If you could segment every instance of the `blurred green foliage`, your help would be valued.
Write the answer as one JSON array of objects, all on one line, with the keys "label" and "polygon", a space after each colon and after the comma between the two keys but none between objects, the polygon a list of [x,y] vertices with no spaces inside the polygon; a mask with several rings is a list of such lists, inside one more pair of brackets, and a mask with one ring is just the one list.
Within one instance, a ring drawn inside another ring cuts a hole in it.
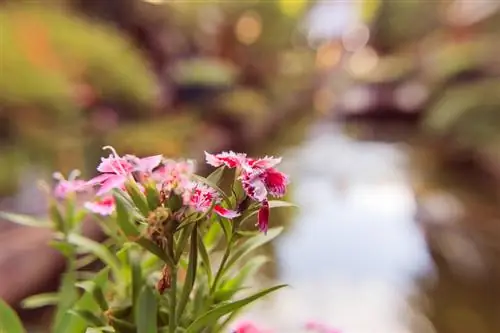
[{"label": "blurred green foliage", "polygon": [[135,105],[142,111],[151,107],[155,96],[155,80],[138,51],[117,30],[99,23],[91,22],[76,15],[48,6],[22,5],[7,5],[0,8],[0,39],[2,54],[0,85],[0,102],[5,105],[16,107],[29,105],[45,111],[77,112],[79,105],[77,86],[83,83],[91,86],[97,96],[108,100],[119,99]]}]

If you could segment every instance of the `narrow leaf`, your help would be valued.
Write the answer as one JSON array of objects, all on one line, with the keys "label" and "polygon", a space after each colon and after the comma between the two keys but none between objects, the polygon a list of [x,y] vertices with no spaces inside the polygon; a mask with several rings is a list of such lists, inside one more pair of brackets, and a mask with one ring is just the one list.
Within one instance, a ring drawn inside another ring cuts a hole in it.
[{"label": "narrow leaf", "polygon": [[220,305],[214,308],[203,315],[199,317],[186,329],[186,333],[196,333],[202,328],[210,325],[215,323],[223,316],[239,309],[265,296],[270,293],[280,289],[286,287],[286,285],[280,285],[262,291],[255,294],[246,298],[227,304]]},{"label": "narrow leaf", "polygon": [[209,221],[210,225],[203,238],[203,241],[206,246],[207,250],[210,251],[214,248],[216,247],[222,236],[222,228],[220,224],[215,222],[215,221],[210,220],[212,221]]},{"label": "narrow leaf", "polygon": [[16,313],[4,300],[0,298],[0,333],[25,333],[26,331],[24,328],[20,319]]},{"label": "narrow leaf", "polygon": [[59,301],[59,297],[58,293],[42,293],[44,294],[39,294],[31,296],[26,298],[22,301],[21,306],[26,309],[40,308],[41,307],[56,305]]},{"label": "narrow leaf", "polygon": [[126,189],[132,200],[143,216],[147,217],[149,213],[149,208],[147,200],[145,195],[141,192],[139,188],[135,182],[130,181],[125,184]]},{"label": "narrow leaf", "polygon": [[267,234],[260,234],[256,236],[250,238],[244,241],[242,245],[237,247],[233,252],[224,268],[224,272],[228,271],[238,260],[244,257],[256,249],[269,242],[276,238],[283,230],[283,227],[278,227],[269,229]]},{"label": "narrow leaf", "polygon": [[206,247],[202,238],[199,229],[198,231],[198,248],[201,259],[203,263],[204,270],[206,271],[208,283],[210,286],[212,283],[213,276],[212,273],[212,269],[209,255]]},{"label": "narrow leaf", "polygon": [[116,206],[117,223],[124,234],[128,237],[135,237],[139,236],[140,232],[137,226],[133,222],[132,224],[131,218],[129,214],[129,206],[126,201],[120,193],[116,192],[115,191],[114,195]]},{"label": "narrow leaf", "polygon": [[158,307],[156,298],[149,286],[144,286],[138,298],[137,302],[137,306],[135,309],[135,320],[137,327],[137,333],[156,333],[158,329],[157,320],[157,309]]},{"label": "narrow leaf", "polygon": [[84,320],[87,324],[87,326],[97,326],[97,327],[106,325],[105,324],[103,320],[91,312],[87,310],[82,310],[72,309],[68,311],[68,312]]},{"label": "narrow leaf", "polygon": [[215,184],[219,184],[219,182],[224,174],[225,166],[221,166],[223,167],[216,168],[210,175],[208,175],[206,179],[212,183]]},{"label": "narrow leaf", "polygon": [[198,228],[194,227],[196,228],[192,228],[190,243],[190,248],[188,266],[186,277],[182,291],[179,301],[177,313],[177,321],[178,323],[183,313],[188,301],[195,282],[198,262]]},{"label": "narrow leaf", "polygon": [[76,234],[70,234],[68,238],[69,242],[77,246],[87,250],[95,255],[107,265],[108,265],[116,278],[120,275],[120,263],[117,257],[107,248],[101,244],[90,239]]},{"label": "narrow leaf", "polygon": [[258,271],[265,263],[269,262],[269,258],[265,256],[261,255],[252,258],[240,269],[239,269],[237,274],[233,277],[227,281],[223,282],[222,289],[236,289],[241,288],[248,277],[255,275]]},{"label": "narrow leaf", "polygon": [[39,219],[28,215],[24,215],[15,213],[5,212],[0,212],[0,217],[11,222],[25,226],[36,227],[43,227],[48,228],[52,227],[52,223],[49,221],[45,219]]},{"label": "narrow leaf", "polygon": [[91,295],[98,305],[103,312],[108,310],[109,307],[104,295],[100,287],[93,281],[84,281],[76,284],[76,286],[84,290]]},{"label": "narrow leaf", "polygon": [[149,210],[154,211],[160,204],[160,197],[158,192],[156,188],[152,186],[146,186],[146,197],[149,209]]}]

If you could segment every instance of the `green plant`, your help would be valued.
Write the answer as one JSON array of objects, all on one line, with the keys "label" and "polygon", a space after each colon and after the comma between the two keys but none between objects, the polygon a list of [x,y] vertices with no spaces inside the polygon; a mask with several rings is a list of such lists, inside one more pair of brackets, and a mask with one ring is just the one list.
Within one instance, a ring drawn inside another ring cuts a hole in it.
[{"label": "green plant", "polygon": [[[33,296],[25,300],[22,305],[28,308],[55,305],[56,309],[51,331],[55,333],[102,332],[137,333],[169,332],[222,332],[243,307],[285,286],[279,285],[250,295],[240,296],[249,286],[248,280],[267,260],[262,256],[250,257],[253,252],[279,235],[281,228],[268,229],[269,209],[276,207],[287,207],[292,205],[282,201],[268,200],[268,196],[282,197],[288,183],[288,177],[273,167],[281,161],[276,158],[253,159],[237,153],[206,154],[207,163],[218,168],[206,178],[194,174],[193,162],[168,160],[159,155],[143,158],[127,155],[121,157],[110,147],[113,153],[102,161],[98,168],[100,175],[88,181],[77,180],[78,173],[74,172],[66,179],[57,173],[58,185],[50,192],[50,219],[45,220],[9,213],[1,213],[1,217],[21,224],[54,229],[53,246],[67,257],[67,268],[58,292]],[[94,217],[108,237],[102,244],[82,236],[82,223],[91,216]],[[0,308],[0,318],[10,318],[1,322],[9,333],[17,333],[23,330],[10,309],[3,304]],[[256,215],[260,231],[243,231],[241,227]],[[99,259],[103,265],[99,270],[88,270],[89,264]],[[227,175],[232,176],[233,182],[227,185]],[[88,196],[92,199],[82,203],[83,198]],[[216,260],[221,251],[221,260]]]}]

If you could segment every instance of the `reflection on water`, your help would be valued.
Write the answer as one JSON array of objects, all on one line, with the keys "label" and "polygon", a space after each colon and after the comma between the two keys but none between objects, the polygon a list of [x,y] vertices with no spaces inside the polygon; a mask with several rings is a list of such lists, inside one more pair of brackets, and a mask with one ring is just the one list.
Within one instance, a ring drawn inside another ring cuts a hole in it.
[{"label": "reflection on water", "polygon": [[285,169],[290,173],[294,183],[293,199],[301,208],[289,230],[275,244],[279,280],[291,285],[290,289],[277,293],[269,303],[254,309],[246,316],[278,332],[299,332],[299,327],[309,320],[319,320],[346,333],[395,333],[412,332],[412,327],[418,322],[419,332],[433,332],[432,328],[417,311],[410,312],[410,297],[418,292],[415,281],[418,277],[432,273],[432,265],[425,241],[414,221],[416,206],[414,196],[405,171],[405,149],[392,144],[366,143],[352,141],[333,128],[320,127],[312,130],[314,134],[299,147],[287,152]]}]

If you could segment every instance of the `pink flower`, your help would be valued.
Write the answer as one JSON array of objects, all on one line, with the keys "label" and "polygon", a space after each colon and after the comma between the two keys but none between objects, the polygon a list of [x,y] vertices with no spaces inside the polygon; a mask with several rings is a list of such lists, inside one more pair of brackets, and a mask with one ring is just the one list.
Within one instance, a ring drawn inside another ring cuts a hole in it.
[{"label": "pink flower", "polygon": [[107,216],[112,214],[115,210],[115,200],[113,196],[109,194],[102,197],[96,199],[95,201],[87,202],[84,205],[85,208],[92,212],[103,216]]},{"label": "pink flower", "polygon": [[206,152],[205,153],[206,160],[207,164],[217,167],[224,165],[230,168],[234,168],[242,166],[246,159],[246,154],[240,153],[235,153],[231,151],[227,152],[223,152],[214,155]]},{"label": "pink flower", "polygon": [[[184,161],[164,160],[162,164],[157,169],[152,172],[151,178],[158,184],[158,188],[168,193],[173,192],[179,195],[183,195],[191,188],[191,178],[194,172],[195,167],[194,165],[194,161],[188,160]],[[185,201],[188,201],[188,196]]]},{"label": "pink flower", "polygon": [[252,199],[260,203],[261,207],[258,214],[258,226],[261,231],[267,232],[269,220],[269,211],[268,196],[281,197],[285,194],[287,185],[289,184],[288,176],[274,168],[278,164],[282,161],[278,158],[266,156],[258,159],[251,158],[247,158],[245,154],[230,152],[223,152],[215,155],[205,152],[207,164],[217,167],[224,165],[230,168],[238,168],[242,171],[239,179],[246,194]]},{"label": "pink flower", "polygon": [[95,177],[87,182],[88,187],[89,186],[101,185],[96,194],[98,197],[108,192],[109,192],[112,188],[121,188],[134,171],[145,172],[150,172],[161,162],[161,156],[158,155],[144,158],[138,158],[132,155],[128,155],[125,157],[120,157],[116,152],[113,147],[107,146],[102,149],[110,149],[113,153],[106,158],[102,158],[101,162],[97,168],[101,175]]},{"label": "pink flower", "polygon": [[54,173],[53,176],[58,182],[54,189],[53,193],[56,198],[61,199],[65,199],[69,195],[73,193],[79,192],[84,190],[85,181],[76,179],[80,174],[79,170],[73,170],[69,175],[67,180],[61,173]]},{"label": "pink flower", "polygon": [[217,204],[221,201],[219,193],[214,189],[204,184],[198,183],[193,183],[190,193],[189,205],[195,210],[199,212],[205,213],[211,208],[213,203],[215,202],[214,211],[219,215],[226,218],[231,219],[236,217],[240,215],[238,212],[227,209]]},{"label": "pink flower", "polygon": [[340,330],[329,327],[321,323],[314,321],[308,321],[310,322],[306,323],[305,328],[307,330],[316,332],[321,333],[341,333],[341,331]]},{"label": "pink flower", "polygon": [[271,331],[261,329],[251,322],[244,322],[240,324],[236,327],[236,329],[231,333],[270,333]]},{"label": "pink flower", "polygon": [[148,174],[151,174],[155,168],[159,166],[162,161],[163,157],[162,155],[155,155],[143,158],[139,158],[133,155],[125,155],[124,158],[128,161],[132,163],[134,167],[134,171],[137,171]]}]

